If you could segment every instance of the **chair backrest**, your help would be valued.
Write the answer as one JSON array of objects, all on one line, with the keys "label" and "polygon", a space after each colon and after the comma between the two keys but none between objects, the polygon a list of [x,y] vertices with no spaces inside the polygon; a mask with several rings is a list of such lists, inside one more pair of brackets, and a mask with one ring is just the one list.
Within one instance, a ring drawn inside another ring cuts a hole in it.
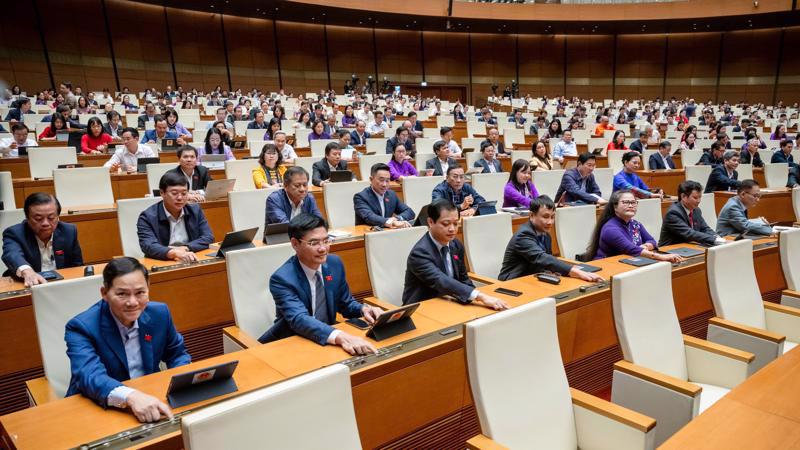
[{"label": "chair backrest", "polygon": [[797,222],[800,222],[800,188],[794,188],[792,191],[792,203],[795,216]]},{"label": "chair backrest", "polygon": [[595,205],[584,205],[580,206],[556,208],[556,213],[555,222],[556,236],[561,257],[569,259],[576,259],[576,255],[584,254],[587,250],[591,237],[591,230],[594,228],[597,218]]},{"label": "chair backrest", "polygon": [[740,180],[753,179],[753,164],[739,164],[736,170],[738,173],[738,179]]},{"label": "chair backrest", "polygon": [[512,164],[519,159],[523,159],[527,161],[531,160],[533,156],[532,150],[511,150],[511,164]]},{"label": "chair backrest", "polygon": [[[246,138],[248,142],[264,141],[263,140],[267,130],[263,129],[248,129],[245,133]],[[259,145],[258,150],[260,154],[261,148]]]},{"label": "chair backrest", "polygon": [[565,170],[557,170],[543,171],[537,170],[532,172],[532,181],[540,195],[548,195],[551,199],[556,200],[555,196],[561,183]]},{"label": "chair backrest", "polygon": [[[366,138],[366,152],[375,152],[376,156],[382,154],[386,154],[386,147],[388,139],[384,137],[385,138]],[[391,156],[391,154],[387,154],[387,155]]]},{"label": "chair backrest", "polygon": [[623,169],[622,156],[629,151],[625,150],[608,150],[607,153],[608,163],[608,167],[612,169],[613,173],[615,174],[619,172]]},{"label": "chair backrest", "polygon": [[488,201],[497,201],[496,208],[499,210],[502,206],[504,195],[504,188],[509,176],[507,173],[488,173],[484,174],[473,174],[471,181],[472,187],[482,196]]},{"label": "chair backrest", "polygon": [[424,128],[423,131],[423,138],[427,139],[438,140],[440,136],[440,129],[438,128]]},{"label": "chair backrest", "polygon": [[592,172],[595,178],[595,182],[596,182],[601,191],[601,197],[608,200],[613,191],[613,181],[614,173],[612,169],[608,168],[595,168]]},{"label": "chair backrest", "polygon": [[250,228],[259,227],[256,236],[262,236],[265,223],[265,210],[267,197],[273,192],[280,189],[278,186],[272,186],[268,188],[247,191],[229,192],[228,197],[231,223],[233,231],[241,230]]},{"label": "chair backrest", "polygon": [[161,201],[161,197],[143,197],[145,198],[127,199],[120,199],[117,203],[117,207],[118,225],[122,247],[123,255],[143,259],[144,255],[140,247],[138,236],[137,224],[139,216],[143,211],[152,205]]},{"label": "chair backrest", "polygon": [[597,149],[601,149],[605,150],[610,140],[605,138],[589,138],[587,141],[587,148],[590,153]]},{"label": "chair backrest", "polygon": [[50,386],[57,395],[62,397],[66,394],[71,376],[70,364],[67,354],[67,349],[65,339],[65,327],[68,321],[91,306],[100,299],[100,288],[102,284],[102,275],[58,281],[35,286],[31,288],[32,301],[40,349],[44,368],[44,372]]},{"label": "chair backrest", "polygon": [[[7,228],[13,225],[21,223],[25,218],[24,210],[21,208],[17,209],[8,209],[0,210],[0,234]],[[0,259],[0,273],[4,272],[7,268],[4,263]],[[0,248],[0,258],[2,255],[2,248]]]},{"label": "chair backrest", "polygon": [[294,251],[290,243],[284,243],[233,251],[226,253],[226,265],[230,298],[235,320],[238,327],[250,336],[256,339],[260,337],[274,322],[276,311],[274,300],[269,289],[269,281],[272,274],[294,255]]},{"label": "chair backrest", "polygon": [[325,148],[327,144],[333,142],[337,142],[336,140],[330,139],[319,139],[310,141],[311,155],[312,157],[321,158],[325,156]]},{"label": "chair backrest", "polygon": [[323,184],[323,194],[328,224],[331,229],[355,226],[355,216],[353,199],[354,195],[370,185],[369,181],[353,181],[349,182],[327,183]]},{"label": "chair backrest", "polygon": [[[414,157],[415,165],[416,168],[419,173],[423,173],[426,169],[426,165],[427,161],[436,157],[436,155],[432,153],[423,153],[418,150],[418,151]],[[419,149],[419,146],[416,147]]]},{"label": "chair backrest", "polygon": [[662,262],[612,276],[612,306],[617,333],[625,360],[683,380],[688,380],[688,372],[682,334],[675,309],[672,290],[672,272],[670,263]]},{"label": "chair backrest", "polygon": [[781,262],[784,276],[787,284],[787,288],[795,291],[800,289],[800,257],[797,256],[800,255],[800,228],[794,228],[780,233],[779,238]]},{"label": "chair backrest", "polygon": [[701,184],[702,188],[705,189],[705,185],[709,178],[713,168],[709,165],[689,165],[684,167],[685,171],[685,179],[695,181]]},{"label": "chair backrest", "polygon": [[[438,130],[436,130],[437,138],[417,138],[415,141],[416,146],[417,154],[423,153],[428,154],[433,154],[433,145],[436,141],[440,140],[438,137]],[[424,169],[424,163],[422,167]]]},{"label": "chair backrest", "polygon": [[474,163],[483,157],[483,155],[479,150],[475,150],[477,151],[473,151],[462,153],[465,157],[466,161],[466,165],[468,170],[474,168]]},{"label": "chair backrest", "polygon": [[148,189],[149,193],[155,190],[159,190],[159,186],[160,180],[164,174],[168,171],[178,167],[178,163],[173,162],[167,163],[154,163],[146,165]]},{"label": "chair backrest", "polygon": [[28,148],[28,159],[31,178],[52,178],[54,169],[59,165],[72,164],[77,164],[77,155],[75,149],[71,147],[60,147],[56,148],[50,147],[45,148],[37,147]]},{"label": "chair backrest", "polygon": [[481,144],[485,139],[483,138],[478,138],[464,137],[461,141],[462,150],[465,149],[472,149],[479,152]]},{"label": "chair backrest", "polygon": [[404,203],[414,211],[419,212],[422,207],[431,203],[432,193],[433,189],[446,178],[443,176],[425,176],[423,177],[407,177],[403,179],[402,187]]},{"label": "chair backrest", "polygon": [[767,188],[779,188],[787,186],[788,172],[789,168],[787,163],[764,163],[764,174],[767,186]]},{"label": "chair backrest", "polygon": [[470,385],[482,433],[506,448],[576,449],[577,441],[572,401],[560,351],[556,326],[555,299],[547,298],[465,323],[466,355]]},{"label": "chair backrest", "polygon": [[234,190],[239,191],[252,190],[256,189],[252,180],[252,170],[258,167],[258,159],[243,159],[241,160],[231,160],[225,161],[225,179],[236,179]]},{"label": "chair backrest", "polygon": [[707,224],[712,230],[716,230],[717,219],[717,215],[715,205],[714,193],[703,193],[699,207],[702,212],[703,217]]},{"label": "chair backrest", "polygon": [[310,146],[310,142],[308,138],[312,130],[303,128],[295,129],[295,147],[301,148]]},{"label": "chair backrest", "polygon": [[114,205],[114,199],[109,170],[103,167],[89,167],[87,168],[55,169],[53,171],[55,193],[62,207],[67,208],[78,206],[99,205]]},{"label": "chair backrest", "polygon": [[514,144],[525,144],[525,134],[523,129],[509,128],[511,129],[503,129],[503,135],[504,145],[510,149]]},{"label": "chair backrest", "polygon": [[[181,418],[181,425],[184,447],[188,450],[206,450],[228,448],[290,448],[315,449],[332,448],[344,450],[356,450],[361,448],[353,404],[349,370],[347,366],[336,364],[200,409]],[[309,431],[309,424],[313,424],[313,431]]]},{"label": "chair backrest", "polygon": [[661,209],[661,199],[657,198],[639,200],[637,213],[636,214],[636,220],[643,224],[644,227],[652,237],[658,240],[661,231],[663,220]]},{"label": "chair backrest", "polygon": [[12,174],[8,171],[0,172],[0,200],[3,204],[3,208],[6,210],[11,210],[16,208]]},{"label": "chair backrest", "polygon": [[444,114],[436,117],[437,121],[437,127],[439,128],[447,126],[448,127],[454,127],[455,124],[453,115],[448,114],[444,115]]},{"label": "chair backrest", "polygon": [[482,216],[467,217],[463,218],[463,232],[467,258],[471,271],[485,277],[496,278],[499,274],[502,266],[505,249],[513,234],[512,225],[512,215],[505,213],[500,213]]},{"label": "chair backrest", "polygon": [[297,157],[294,161],[295,166],[301,167],[305,169],[308,174],[308,182],[310,185],[312,181],[313,169],[313,164],[321,159],[320,158],[312,157]]},{"label": "chair backrest", "polygon": [[646,170],[650,170],[649,163],[649,159],[651,155],[659,153],[658,150],[644,150],[641,158],[642,162],[642,167]]},{"label": "chair backrest", "polygon": [[369,180],[370,175],[372,166],[376,164],[381,163],[388,164],[392,156],[391,154],[387,154],[382,152],[374,155],[365,155],[359,158],[359,171],[360,180],[365,181]]},{"label": "chair backrest", "polygon": [[747,239],[737,241],[714,247],[708,249],[706,260],[707,275],[709,288],[716,315],[727,320],[758,328],[765,328],[765,314],[762,299],[755,274],[752,250],[753,245],[751,240]]},{"label": "chair backrest", "polygon": [[369,275],[374,294],[377,298],[398,306],[402,305],[402,298],[407,259],[408,255],[413,247],[427,231],[427,226],[420,226],[410,228],[373,233],[366,233],[365,238],[365,248]]},{"label": "chair backrest", "polygon": [[704,153],[703,150],[682,150],[681,155],[682,164],[685,168],[685,166],[696,165],[699,161]]}]

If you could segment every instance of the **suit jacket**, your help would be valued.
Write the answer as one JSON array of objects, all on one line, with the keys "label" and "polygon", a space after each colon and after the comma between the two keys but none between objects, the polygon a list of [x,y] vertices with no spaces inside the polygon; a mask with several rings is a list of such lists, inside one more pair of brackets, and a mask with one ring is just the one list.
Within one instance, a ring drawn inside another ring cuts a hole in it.
[{"label": "suit jacket", "polygon": [[[103,124],[103,132],[109,135],[110,136],[114,137],[114,136],[109,123],[105,123],[107,124]],[[117,137],[121,137],[120,136],[124,127],[121,122],[118,126],[117,131]]]},{"label": "suit jacket", "polygon": [[747,217],[747,211],[737,196],[730,198],[719,213],[717,224],[717,232],[720,236],[737,235],[746,232],[752,235],[768,235],[772,234],[772,228],[768,225],[764,224],[759,221],[750,221]]},{"label": "suit jacket", "polygon": [[794,161],[793,157],[790,153],[788,156],[782,151],[779,150],[774,152],[771,158],[770,163],[787,163],[791,167],[795,167],[796,165]]},{"label": "suit jacket", "polygon": [[472,195],[473,201],[471,208],[475,208],[481,203],[486,201],[469,183],[465,183],[457,194],[446,180],[435,186],[432,192],[432,201],[442,197],[451,200],[458,208],[461,203],[462,204],[466,196]]},{"label": "suit jacket", "polygon": [[629,149],[629,150],[634,151],[636,151],[640,153],[643,153],[645,149],[641,141],[637,139],[630,144]]},{"label": "suit jacket", "polygon": [[388,189],[384,195],[384,213],[382,214],[378,198],[370,185],[360,192],[354,195],[353,199],[355,214],[355,221],[356,225],[383,226],[388,218],[395,216],[400,220],[407,221],[412,221],[416,216],[413,210],[401,201],[392,189]]},{"label": "suit jacket", "polygon": [[[146,143],[150,141],[157,143],[159,142],[159,137],[157,139],[156,130],[147,130],[143,135],[140,143]],[[163,139],[176,139],[180,136],[174,131],[168,130],[165,135]]]},{"label": "suit jacket", "polygon": [[663,170],[668,168],[674,170],[676,167],[670,155],[667,158],[668,167],[665,166],[660,154],[656,153],[649,156],[649,170],[656,170],[660,169]]},{"label": "suit jacket", "polygon": [[[425,168],[428,169],[434,169],[433,176],[446,176],[446,173],[442,170],[442,166],[440,162],[438,156],[426,161]],[[458,165],[455,159],[448,157],[448,165],[451,167]]]},{"label": "suit jacket", "polygon": [[[321,345],[325,345],[329,336],[334,329],[331,325],[320,321],[312,315],[311,293],[309,283],[297,256],[293,256],[282,265],[270,278],[270,291],[274,299],[276,308],[276,316],[274,324],[259,338],[259,342],[265,343],[296,335],[300,335]],[[351,294],[345,276],[345,271],[342,261],[337,255],[329,254],[326,263],[321,266],[325,288],[328,317],[335,321],[337,311],[347,318],[362,317],[362,304],[355,300]]]},{"label": "suit jacket", "polygon": [[[396,136],[387,140],[386,147],[386,154],[393,154],[395,148],[398,144],[398,140]],[[404,142],[404,146],[409,154],[413,151],[414,144],[413,143],[414,141],[410,138]]]},{"label": "suit jacket", "polygon": [[[24,121],[23,120],[22,113],[20,109],[18,108],[14,108],[9,110],[5,119],[5,121],[16,120],[20,122]],[[26,114],[34,114],[34,112],[29,110]]]},{"label": "suit jacket", "polygon": [[[273,192],[267,197],[266,204],[266,215],[265,224],[288,223],[290,220],[292,209],[292,205],[284,189],[280,189]],[[301,211],[307,213],[322,217],[322,215],[317,205],[313,195],[309,194],[303,199],[301,206]]]},{"label": "suit jacket", "polygon": [[[474,162],[474,167],[478,168],[482,168],[482,173],[491,173],[489,167],[490,167],[489,163],[484,157]],[[496,173],[501,173],[502,169],[500,161],[495,158],[492,162]]]},{"label": "suit jacket", "polygon": [[[41,256],[35,234],[24,219],[21,224],[16,224],[7,228],[3,231],[3,249],[2,260],[7,267],[3,276],[15,275],[18,268],[23,265],[29,265],[36,272],[41,272]],[[83,266],[82,254],[77,235],[77,227],[73,224],[59,221],[51,239],[53,243],[53,250],[56,267],[61,268]]]},{"label": "suit jacket", "polygon": [[757,151],[753,157],[748,151],[740,151],[740,163],[745,164],[751,164],[755,167],[764,167],[764,163],[761,157],[760,152]]},{"label": "suit jacket", "polygon": [[580,174],[576,168],[565,171],[555,197],[553,201],[558,201],[564,194],[563,202],[572,202],[579,201],[591,204],[597,203],[598,198],[591,194],[601,196],[600,188],[596,182],[593,174],[589,174],[586,180],[585,189],[581,189],[581,179]]},{"label": "suit jacket", "polygon": [[[192,176],[190,190],[193,191],[201,190],[205,190],[209,181],[212,179],[210,175],[209,171],[206,167],[201,165],[197,165]],[[185,177],[185,175],[179,166],[175,168],[168,171],[168,172],[172,172]]]},{"label": "suit jacket", "polygon": [[415,245],[408,256],[403,295],[403,304],[406,305],[445,295],[449,295],[463,302],[468,301],[471,294],[475,287],[472,281],[468,278],[464,255],[464,248],[459,240],[455,239],[448,244],[453,271],[453,277],[448,277],[441,253],[428,232]]},{"label": "suit jacket", "polygon": [[[317,186],[321,186],[322,181],[330,179],[331,171],[328,164],[327,159],[323,157],[323,159],[317,162],[312,165],[312,181],[313,185]],[[341,159],[336,167],[337,170],[348,170],[347,161]]]},{"label": "suit jacket", "polygon": [[698,208],[694,209],[692,213],[692,224],[690,225],[689,217],[681,203],[677,201],[670,206],[664,217],[658,247],[669,245],[690,242],[695,242],[707,245],[713,245],[716,238],[716,232],[708,226],[702,215],[702,211]]},{"label": "suit jacket", "polygon": [[705,187],[704,193],[708,193],[716,191],[721,191],[736,190],[740,184],[738,180],[738,172],[734,170],[732,178],[728,176],[726,169],[723,165],[718,165],[713,168]]},{"label": "suit jacket", "polygon": [[[67,396],[80,393],[105,407],[109,393],[130,377],[126,353],[120,332],[106,301],[100,300],[85,311],[71,319],[66,326],[65,338],[67,346],[67,355],[70,359],[71,375]],[[185,348],[183,339],[174,326],[169,309],[166,304],[150,301],[138,319],[139,337],[144,374],[159,372],[159,363],[163,361],[170,368],[189,364],[191,359]]]},{"label": "suit jacket", "polygon": [[[495,146],[496,153],[506,154],[504,145],[502,141],[498,139],[497,144],[495,144],[497,145],[491,144]],[[490,142],[487,138],[482,142]],[[479,147],[474,150],[479,151],[480,151],[480,146],[477,146]],[[534,146],[535,148],[535,143]]]},{"label": "suit jacket", "polygon": [[145,114],[141,114],[143,115],[138,116],[137,123],[139,129],[144,129],[145,125],[148,120],[148,116]]},{"label": "suit jacket", "polygon": [[354,129],[351,133],[351,145],[356,146],[362,145],[366,145],[366,143],[365,139],[370,138],[371,134],[365,130],[364,134],[364,138],[363,141]]},{"label": "suit jacket", "polygon": [[[166,260],[169,249],[170,229],[170,223],[163,205],[163,200],[143,210],[138,219],[137,228],[140,247],[146,257]],[[183,208],[185,228],[190,242],[184,244],[193,252],[207,249],[214,240],[213,234],[199,204],[188,204]]]},{"label": "suit jacket", "polygon": [[714,166],[723,164],[723,158],[715,159],[710,151],[707,151],[702,154],[700,159],[697,164],[700,165],[710,165]]},{"label": "suit jacket", "polygon": [[[569,263],[560,260],[552,255],[552,237],[547,233],[541,235],[542,241],[539,240],[530,221],[526,221],[515,233],[506,248],[501,270],[498,279],[503,281],[537,273],[545,271],[550,271],[564,275],[568,275],[572,267]],[[567,255],[567,257],[574,257],[574,255]]]}]

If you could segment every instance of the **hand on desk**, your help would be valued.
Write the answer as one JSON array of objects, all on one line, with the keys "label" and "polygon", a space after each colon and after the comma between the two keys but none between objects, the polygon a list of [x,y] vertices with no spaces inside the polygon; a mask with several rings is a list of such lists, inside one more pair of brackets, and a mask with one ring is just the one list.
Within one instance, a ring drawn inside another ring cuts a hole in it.
[{"label": "hand on desk", "polygon": [[167,257],[170,259],[186,263],[193,262],[197,261],[197,257],[195,253],[189,250],[188,247],[182,246],[184,247],[175,247],[171,248],[167,254]]},{"label": "hand on desk", "polygon": [[[372,353],[372,354],[377,353],[377,349],[370,343],[363,338],[350,335],[344,332],[340,332],[335,339],[335,344],[339,346],[344,350],[351,355],[364,355]],[[365,318],[368,322],[369,320],[365,314]]]},{"label": "hand on desk", "polygon": [[493,309],[499,311],[508,309],[509,305],[504,301],[494,297],[487,295],[483,293],[479,293],[475,300],[476,300],[484,306],[488,308]]},{"label": "hand on desk", "polygon": [[21,274],[26,288],[36,285],[44,284],[48,282],[40,275],[32,269],[24,269]]},{"label": "hand on desk", "polygon": [[380,308],[365,304],[362,308],[362,314],[365,321],[370,325],[374,324],[377,319],[384,311]]},{"label": "hand on desk", "polygon": [[144,423],[151,422],[157,422],[163,417],[172,419],[173,415],[169,407],[158,399],[154,397],[138,391],[133,391],[128,396],[126,400],[128,406],[139,421]]},{"label": "hand on desk", "polygon": [[573,266],[570,271],[569,274],[570,277],[579,279],[590,282],[599,282],[604,281],[602,277],[593,273],[583,271],[578,268],[578,266]]}]

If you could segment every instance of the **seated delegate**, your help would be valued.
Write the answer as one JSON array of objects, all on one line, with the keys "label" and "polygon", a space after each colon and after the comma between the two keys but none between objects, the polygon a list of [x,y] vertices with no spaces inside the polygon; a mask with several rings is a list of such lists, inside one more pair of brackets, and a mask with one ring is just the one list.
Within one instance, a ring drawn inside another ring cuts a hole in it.
[{"label": "seated delegate", "polygon": [[272,193],[267,197],[266,220],[265,224],[268,225],[275,223],[288,223],[296,216],[302,213],[312,214],[318,217],[322,217],[313,195],[308,195],[308,172],[300,166],[294,166],[287,169],[283,176],[283,188]]},{"label": "seated delegate", "polygon": [[189,185],[188,180],[183,176],[173,172],[167,172],[160,178],[159,188],[162,201],[150,206],[141,213],[138,219],[137,228],[140,248],[146,257],[162,260],[173,260],[183,262],[193,262],[197,260],[196,252],[206,249],[215,239],[199,204],[188,204]]},{"label": "seated delegate", "polygon": [[325,148],[325,157],[319,161],[315,162],[312,167],[312,182],[314,186],[321,186],[330,181],[331,172],[348,170],[347,162],[341,158],[341,150],[339,144],[335,142],[329,142]]},{"label": "seated delegate", "polygon": [[737,189],[737,195],[729,199],[723,207],[719,214],[717,222],[717,233],[721,236],[735,236],[745,233],[751,236],[769,236],[774,234],[774,231],[765,218],[761,217],[753,219],[748,219],[748,209],[755,207],[760,200],[761,196],[760,187],[757,181],[753,180],[743,180]]},{"label": "seated delegate", "polygon": [[635,172],[640,169],[641,162],[641,155],[637,152],[632,151],[624,153],[622,157],[623,169],[613,177],[613,191],[623,190],[627,190],[631,192],[638,198],[644,198],[663,197],[659,190],[651,192],[649,188],[644,182]]},{"label": "seated delegate", "polygon": [[149,302],[148,271],[140,262],[130,256],[113,259],[103,269],[103,283],[100,289],[102,299],[69,321],[65,329],[65,340],[72,374],[66,396],[80,394],[91,399],[103,407],[128,408],[140,422],[158,422],[162,417],[173,418],[170,408],[156,397],[123,385],[124,381],[160,371],[159,363],[163,362],[170,368],[189,364],[191,359],[185,348],[183,338],[177,331],[166,303]]},{"label": "seated delegate", "polygon": [[496,149],[494,145],[491,141],[485,141],[481,143],[480,150],[482,157],[474,162],[474,167],[482,169],[480,173],[501,173],[502,169],[500,161],[495,157],[496,153]]},{"label": "seated delegate", "polygon": [[273,143],[265,143],[260,153],[258,160],[259,165],[251,171],[253,183],[256,189],[262,189],[272,186],[281,185],[287,167],[282,165],[283,157],[281,153]]},{"label": "seated delegate", "polygon": [[531,167],[529,162],[523,159],[519,159],[513,163],[509,178],[504,188],[504,194],[503,207],[525,208],[529,208],[533,199],[537,198],[540,195],[531,180]]},{"label": "seated delegate", "polygon": [[681,183],[678,187],[678,200],[670,206],[664,218],[658,245],[663,246],[681,243],[694,242],[709,246],[726,242],[709,227],[703,217],[699,206],[702,199],[702,186],[696,181],[688,180]]},{"label": "seated delegate", "polygon": [[211,178],[208,168],[198,164],[198,158],[197,151],[194,147],[187,145],[183,145],[177,151],[179,166],[169,171],[177,174],[186,178],[189,183],[189,189],[188,198],[189,202],[200,202],[205,200],[205,190],[207,185]]},{"label": "seated delegate", "polygon": [[388,163],[388,167],[390,168],[391,180],[394,181],[401,181],[407,177],[415,177],[419,175],[416,169],[406,158],[407,153],[406,148],[403,144],[397,144],[394,148],[394,152],[391,159]]},{"label": "seated delegate", "polygon": [[447,168],[446,179],[436,186],[432,192],[432,201],[441,198],[447,199],[455,204],[460,212],[460,216],[466,217],[475,215],[478,206],[486,200],[469,184],[465,183],[465,176],[463,168],[459,165],[454,165]]},{"label": "seated delegate", "polygon": [[157,156],[151,148],[138,142],[139,133],[135,128],[127,127],[122,130],[121,137],[123,145],[118,147],[113,155],[103,166],[107,168],[114,173],[120,171],[130,173],[136,173],[138,166],[138,158],[152,158]]},{"label": "seated delegate", "polygon": [[304,337],[320,345],[338,345],[351,354],[362,354],[375,353],[376,349],[371,343],[364,339],[333,328],[338,313],[347,318],[363,318],[371,324],[383,311],[379,308],[359,303],[351,294],[346,279],[344,265],[339,257],[330,253],[330,242],[327,224],[324,219],[314,215],[302,213],[289,222],[290,241],[295,254],[276,270],[270,278],[269,288],[275,302],[276,316],[274,323],[259,339],[262,344],[295,335]]},{"label": "seated delegate", "polygon": [[565,203],[580,202],[586,204],[597,204],[602,205],[608,202],[601,195],[601,191],[594,177],[593,172],[596,167],[596,156],[590,153],[581,153],[577,159],[577,164],[575,168],[566,170],[562,177],[560,185],[556,193],[555,201],[559,203]]},{"label": "seated delegate", "polygon": [[716,191],[729,191],[737,189],[740,183],[738,179],[738,174],[737,169],[740,161],[739,156],[739,152],[731,150],[726,150],[723,155],[723,163],[713,167],[705,188],[705,193],[710,193]]},{"label": "seated delegate", "polygon": [[26,198],[23,206],[25,218],[21,223],[9,226],[3,232],[3,249],[2,260],[7,269],[2,276],[14,276],[22,280],[27,287],[47,282],[39,272],[83,265],[82,253],[78,238],[77,227],[72,224],[61,222],[59,218],[61,210],[58,200],[50,193],[36,192]]},{"label": "seated delegate", "polygon": [[648,162],[650,170],[675,170],[676,166],[671,156],[671,143],[668,141],[664,141],[659,144],[657,153],[650,155]]},{"label": "seated delegate", "polygon": [[378,163],[371,167],[370,185],[354,195],[353,200],[356,225],[366,224],[371,226],[391,228],[403,228],[410,227],[415,217],[414,211],[401,201],[393,190],[389,188],[390,178],[390,170],[388,164]]},{"label": "seated delegate", "polygon": [[425,169],[429,171],[429,175],[436,176],[445,176],[449,168],[459,165],[458,164],[455,159],[451,158],[449,148],[443,140],[438,140],[433,145],[433,152],[437,156],[426,161]]}]

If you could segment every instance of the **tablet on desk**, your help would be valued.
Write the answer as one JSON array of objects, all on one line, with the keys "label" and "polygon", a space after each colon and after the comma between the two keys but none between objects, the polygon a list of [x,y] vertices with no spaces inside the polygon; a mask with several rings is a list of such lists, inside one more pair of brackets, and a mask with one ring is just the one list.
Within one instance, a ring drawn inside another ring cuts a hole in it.
[{"label": "tablet on desk", "polygon": [[352,171],[348,170],[336,170],[331,172],[330,181],[333,182],[347,182],[352,181],[353,177]]},{"label": "tablet on desk", "polygon": [[279,244],[289,242],[290,238],[288,232],[288,223],[275,223],[273,224],[267,224],[265,228],[263,240],[264,244],[271,245]]},{"label": "tablet on desk", "polygon": [[170,407],[176,408],[234,392],[239,389],[232,376],[238,364],[238,360],[225,363],[172,376],[167,392],[167,397]]},{"label": "tablet on desk", "polygon": [[681,247],[669,250],[668,250],[663,253],[674,254],[687,258],[689,258],[701,255],[705,253],[703,250],[689,248],[687,247]]},{"label": "tablet on desk", "polygon": [[656,263],[657,261],[649,258],[643,257],[635,257],[622,259],[619,262],[637,267],[641,267]]},{"label": "tablet on desk", "polygon": [[378,318],[366,334],[369,337],[377,341],[383,340],[417,328],[410,318],[419,306],[419,303],[414,303],[406,305],[393,310],[383,312]]},{"label": "tablet on desk", "polygon": [[237,231],[228,232],[220,245],[218,252],[209,254],[209,256],[224,258],[226,252],[254,247],[253,240],[258,230],[258,227],[251,228]]}]

